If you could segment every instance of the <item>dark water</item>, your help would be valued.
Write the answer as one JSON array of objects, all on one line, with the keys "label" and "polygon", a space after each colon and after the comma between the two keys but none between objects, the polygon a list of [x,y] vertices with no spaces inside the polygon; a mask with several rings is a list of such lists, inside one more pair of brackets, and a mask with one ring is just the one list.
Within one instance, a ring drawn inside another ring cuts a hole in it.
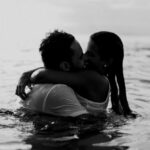
[{"label": "dark water", "polygon": [[19,99],[14,95],[17,81],[22,72],[35,67],[41,66],[41,61],[39,55],[33,50],[26,50],[18,51],[17,57],[6,57],[0,56],[0,63],[1,67],[0,74],[0,135],[0,149],[5,150],[31,150],[51,149],[56,150],[60,149],[69,150],[118,150],[147,150],[150,146],[149,140],[150,140],[150,91],[150,37],[145,38],[127,37],[122,40],[124,40],[125,50],[124,71],[126,83],[128,99],[131,107],[138,115],[137,119],[125,118],[122,116],[117,116],[108,108],[107,112],[98,118],[88,118],[85,116],[76,120],[68,118],[66,119],[62,119],[50,116],[41,116],[29,113],[26,115],[20,107],[18,101]]}]

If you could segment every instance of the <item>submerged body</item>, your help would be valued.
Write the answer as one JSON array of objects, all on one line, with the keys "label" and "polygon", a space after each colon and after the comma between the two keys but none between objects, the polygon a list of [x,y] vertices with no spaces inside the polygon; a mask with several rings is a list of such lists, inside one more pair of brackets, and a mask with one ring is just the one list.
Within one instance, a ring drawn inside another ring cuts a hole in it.
[{"label": "submerged body", "polygon": [[101,103],[97,102],[94,102],[83,97],[76,93],[73,89],[66,85],[62,84],[39,84],[35,85],[29,94],[28,98],[24,101],[22,101],[23,106],[28,109],[36,112],[54,115],[57,116],[70,117],[74,117],[85,114],[89,114],[97,115],[101,112],[105,110],[106,110],[108,103],[110,93],[110,89],[109,88],[107,96],[105,100],[105,101]]}]

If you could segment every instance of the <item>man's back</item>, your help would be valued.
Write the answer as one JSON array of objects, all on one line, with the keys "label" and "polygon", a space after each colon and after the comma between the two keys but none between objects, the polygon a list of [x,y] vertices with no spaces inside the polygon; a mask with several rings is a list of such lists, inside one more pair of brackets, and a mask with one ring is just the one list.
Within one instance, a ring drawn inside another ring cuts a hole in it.
[{"label": "man's back", "polygon": [[71,87],[80,95],[92,101],[97,102],[101,102],[105,101],[110,87],[109,88],[109,83],[108,79],[104,76],[101,75],[95,71],[80,71],[76,73],[70,73],[57,71],[44,69],[34,72],[31,78],[31,81],[36,84],[41,83],[52,83],[57,84],[59,83],[66,84]]}]

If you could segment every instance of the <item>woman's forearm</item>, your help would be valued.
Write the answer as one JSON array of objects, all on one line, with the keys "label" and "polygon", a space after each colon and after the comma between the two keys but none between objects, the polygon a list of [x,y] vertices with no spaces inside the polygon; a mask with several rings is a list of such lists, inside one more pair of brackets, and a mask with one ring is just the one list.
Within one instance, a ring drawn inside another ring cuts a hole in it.
[{"label": "woman's forearm", "polygon": [[46,83],[55,83],[55,84],[59,83],[66,84],[73,87],[80,86],[78,85],[82,84],[80,73],[73,73],[69,72],[68,74],[68,72],[58,71],[46,69],[39,69],[32,73],[31,78],[31,82],[35,84]]}]

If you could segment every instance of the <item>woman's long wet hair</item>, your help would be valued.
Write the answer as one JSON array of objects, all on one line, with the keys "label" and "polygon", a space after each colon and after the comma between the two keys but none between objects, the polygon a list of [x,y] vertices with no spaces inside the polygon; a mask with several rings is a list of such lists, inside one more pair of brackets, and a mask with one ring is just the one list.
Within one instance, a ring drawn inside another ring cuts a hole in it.
[{"label": "woman's long wet hair", "polygon": [[91,37],[90,37],[94,43],[95,43],[98,48],[98,52],[101,57],[103,60],[107,59],[112,58],[117,61],[118,60],[123,60],[124,54],[123,45],[122,41],[119,36],[114,33],[106,31],[99,31],[101,32],[97,32],[91,35]]}]

